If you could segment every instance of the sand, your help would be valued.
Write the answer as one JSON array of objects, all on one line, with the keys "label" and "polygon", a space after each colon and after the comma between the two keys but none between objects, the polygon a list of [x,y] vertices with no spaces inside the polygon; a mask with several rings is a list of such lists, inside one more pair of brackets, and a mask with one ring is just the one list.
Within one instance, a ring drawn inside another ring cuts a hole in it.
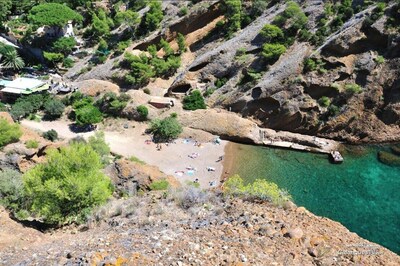
[{"label": "sand", "polygon": [[[157,166],[164,173],[175,176],[183,185],[188,181],[195,181],[197,178],[202,188],[209,188],[212,181],[214,186],[218,186],[223,172],[223,163],[225,159],[225,148],[228,142],[222,140],[220,145],[209,142],[196,144],[195,140],[191,139],[178,139],[173,143],[168,145],[162,144],[161,150],[157,150],[157,144],[151,142],[147,145],[146,140],[150,140],[151,136],[143,133],[147,127],[145,123],[129,122],[129,128],[115,131],[104,130],[106,143],[108,143],[113,153],[121,155],[127,158],[134,156],[148,164]],[[94,132],[82,133],[75,133],[69,130],[69,121],[45,121],[39,122],[24,120],[20,123],[26,127],[43,132],[53,129],[57,131],[60,137],[66,139],[70,139],[79,136],[86,138],[94,134]],[[217,162],[220,156],[224,156],[223,161]],[[189,155],[197,155],[197,158],[190,158]],[[214,171],[207,171],[208,167],[212,167]]]}]

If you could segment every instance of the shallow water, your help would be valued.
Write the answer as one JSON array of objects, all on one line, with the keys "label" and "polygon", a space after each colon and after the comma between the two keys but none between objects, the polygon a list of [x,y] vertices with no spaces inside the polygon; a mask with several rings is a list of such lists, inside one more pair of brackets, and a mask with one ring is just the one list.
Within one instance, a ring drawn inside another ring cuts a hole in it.
[{"label": "shallow water", "polygon": [[369,240],[380,244],[395,252],[400,254],[400,167],[392,167],[384,165],[377,160],[377,152],[388,148],[379,146],[361,147],[347,147],[343,154],[345,159],[344,164],[336,165],[330,163],[327,155],[316,154],[280,149],[243,145],[238,145],[235,149],[235,157],[231,174],[237,173],[247,181],[258,178],[265,178],[288,190],[296,204],[305,207],[316,215],[324,216],[340,222],[351,231]]}]

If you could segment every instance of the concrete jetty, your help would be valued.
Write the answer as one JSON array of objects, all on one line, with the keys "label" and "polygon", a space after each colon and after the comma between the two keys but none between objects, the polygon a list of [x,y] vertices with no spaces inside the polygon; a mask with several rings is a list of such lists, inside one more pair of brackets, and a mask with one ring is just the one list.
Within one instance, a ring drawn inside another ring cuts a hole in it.
[{"label": "concrete jetty", "polygon": [[268,146],[284,148],[318,153],[331,154],[331,152],[338,150],[340,143],[336,141],[329,139],[306,135],[284,131],[277,131],[270,129],[263,128],[259,128],[259,139],[262,144]]}]

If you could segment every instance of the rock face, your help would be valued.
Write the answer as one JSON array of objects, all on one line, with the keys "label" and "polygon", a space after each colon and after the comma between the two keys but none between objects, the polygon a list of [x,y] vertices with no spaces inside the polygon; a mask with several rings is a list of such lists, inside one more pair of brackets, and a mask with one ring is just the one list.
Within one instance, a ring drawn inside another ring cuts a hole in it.
[{"label": "rock face", "polygon": [[129,161],[125,159],[117,160],[117,161],[111,165],[105,170],[107,174],[111,179],[118,192],[131,196],[136,194],[138,190],[147,191],[151,187],[149,187],[152,182],[163,180],[167,180],[172,187],[179,187],[180,185],[179,181],[174,178],[173,176],[169,176],[163,173],[156,167],[133,162]]},{"label": "rock face", "polygon": [[[259,126],[275,129],[315,135],[353,142],[367,142],[394,141],[400,139],[399,116],[399,92],[398,69],[400,50],[398,33],[390,32],[385,25],[387,17],[383,16],[371,25],[364,23],[365,19],[371,17],[374,7],[370,7],[357,14],[343,25],[341,29],[327,37],[325,42],[317,48],[307,43],[295,42],[279,60],[267,68],[260,58],[259,52],[263,43],[258,33],[265,24],[270,23],[285,8],[278,3],[270,8],[262,15],[228,41],[211,43],[196,51],[196,58],[174,82],[170,88],[168,94],[180,98],[195,88],[204,91],[223,79],[227,82],[206,99],[209,107],[224,108],[240,114],[245,118],[254,119]],[[316,20],[323,9],[323,1],[302,1],[302,7],[309,16],[309,26],[313,32],[317,26]],[[304,73],[303,68],[304,59],[311,56],[320,59],[323,64],[322,69]],[[352,95],[346,91],[347,85],[357,84],[362,90],[360,94]],[[261,74],[260,79],[253,81],[247,81],[249,68]],[[322,97],[328,97],[332,105],[331,109],[321,106],[317,101]],[[245,52],[243,56],[237,57],[238,49]],[[338,109],[332,114],[332,108]]]}]

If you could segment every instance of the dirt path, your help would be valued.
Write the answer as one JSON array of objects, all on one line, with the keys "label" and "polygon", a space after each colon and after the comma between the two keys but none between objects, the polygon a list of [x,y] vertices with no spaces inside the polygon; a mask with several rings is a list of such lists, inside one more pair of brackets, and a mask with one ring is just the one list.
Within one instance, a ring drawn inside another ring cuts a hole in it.
[{"label": "dirt path", "polygon": [[[119,154],[127,158],[134,156],[148,164],[158,166],[162,172],[174,176],[182,183],[198,179],[201,187],[205,188],[210,187],[210,182],[214,182],[214,185],[218,185],[223,171],[223,167],[222,162],[217,162],[220,156],[224,156],[224,149],[227,142],[223,141],[218,145],[211,143],[197,143],[193,140],[187,139],[178,139],[172,144],[166,145],[162,143],[162,149],[158,151],[155,143],[146,144],[146,140],[150,140],[150,135],[143,134],[147,126],[145,123],[135,123],[133,126],[120,132],[112,131],[104,131],[106,141],[114,153]],[[61,138],[70,139],[79,136],[86,138],[94,134],[94,132],[82,133],[75,133],[69,130],[68,121],[55,121],[51,122],[45,121],[39,122],[23,120],[22,125],[31,129],[43,132],[52,129],[56,130]],[[210,167],[213,171],[209,172]]]}]

